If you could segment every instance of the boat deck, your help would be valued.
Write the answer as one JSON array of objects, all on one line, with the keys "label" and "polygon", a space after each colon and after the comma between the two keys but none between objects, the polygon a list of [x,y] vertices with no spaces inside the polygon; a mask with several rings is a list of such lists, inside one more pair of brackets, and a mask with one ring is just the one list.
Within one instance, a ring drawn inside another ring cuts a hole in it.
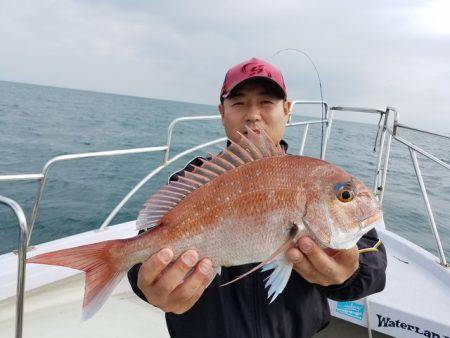
[{"label": "boat deck", "polygon": [[[94,333],[97,338],[127,337],[164,338],[169,337],[165,324],[163,312],[145,303],[135,296],[130,289],[126,280],[121,282],[112,296],[98,314],[88,321],[80,322],[82,298],[84,290],[84,280],[81,273],[63,280],[27,293],[27,308],[25,315],[24,337],[58,338],[63,337],[71,338],[92,337]],[[364,337],[367,333],[367,329],[357,325],[350,325],[346,321],[334,319],[329,327],[313,337],[318,338],[336,337],[357,338]],[[13,304],[13,299],[9,299],[12,304],[4,303],[0,311],[0,331],[3,337],[14,337]],[[373,333],[376,338],[389,337],[380,333]]]},{"label": "boat deck", "polygon": [[[160,338],[169,337],[165,324],[163,312],[145,303],[133,294],[126,279],[122,281],[99,313],[88,321],[81,321],[81,309],[84,290],[84,274],[77,274],[64,280],[27,292],[25,302],[24,325],[23,337],[57,338],[64,337],[70,338],[91,337],[135,337]],[[0,305],[0,332],[2,337],[14,337],[14,298]]]}]

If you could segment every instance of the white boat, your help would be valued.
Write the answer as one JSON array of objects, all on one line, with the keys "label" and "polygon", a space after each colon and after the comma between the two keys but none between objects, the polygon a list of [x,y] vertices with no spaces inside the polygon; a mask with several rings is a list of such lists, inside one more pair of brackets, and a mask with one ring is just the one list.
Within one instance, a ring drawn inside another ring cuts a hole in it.
[{"label": "white boat", "polygon": [[[134,221],[110,226],[112,219],[134,193],[163,169],[181,157],[208,146],[224,142],[225,138],[209,141],[170,157],[173,130],[181,123],[220,119],[219,115],[178,118],[169,125],[166,144],[162,146],[66,155],[55,157],[47,162],[41,173],[10,175],[0,175],[0,181],[35,180],[40,183],[34,206],[28,220],[19,205],[8,197],[0,196],[0,202],[10,207],[17,217],[21,232],[18,252],[0,255],[0,337],[116,337],[169,337],[162,312],[140,300],[132,291],[126,279],[122,280],[104,306],[95,317],[85,322],[81,322],[81,306],[84,290],[84,276],[80,271],[54,266],[32,265],[25,267],[24,261],[29,240],[50,169],[60,162],[91,157],[116,156],[134,153],[163,152],[164,156],[163,162],[138,183],[113,210],[98,230],[86,232],[41,244],[28,249],[35,254],[116,238],[135,236]],[[384,291],[357,301],[347,302],[329,301],[333,319],[330,326],[314,337],[382,337],[387,335],[397,337],[450,337],[450,273],[420,170],[417,153],[450,171],[450,165],[399,136],[397,132],[402,127],[421,133],[431,133],[400,124],[397,111],[389,106],[384,110],[335,106],[330,108],[326,103],[314,101],[294,101],[294,105],[318,105],[324,114],[322,119],[297,122],[289,121],[288,126],[292,128],[304,127],[300,143],[300,155],[304,149],[309,125],[322,124],[325,128],[321,158],[325,159],[334,113],[348,111],[377,115],[380,119],[380,144],[377,164],[375,168],[373,191],[382,203],[386,184],[390,152],[393,139],[408,148],[429,217],[431,230],[436,241],[438,257],[387,229],[376,229],[387,250],[388,262],[386,287]],[[446,135],[434,135],[450,139]]]}]

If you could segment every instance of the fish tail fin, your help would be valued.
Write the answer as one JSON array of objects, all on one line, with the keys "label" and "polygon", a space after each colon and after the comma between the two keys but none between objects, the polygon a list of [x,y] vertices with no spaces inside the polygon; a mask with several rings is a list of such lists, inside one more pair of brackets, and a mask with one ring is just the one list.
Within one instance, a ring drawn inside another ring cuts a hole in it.
[{"label": "fish tail fin", "polygon": [[85,245],[51,252],[38,255],[27,259],[27,263],[33,263],[62,266],[84,271],[86,273],[85,280],[85,289],[82,319],[86,320],[92,317],[102,306],[123,277],[127,270],[127,266],[121,263],[120,250],[126,243],[122,240],[112,240],[98,243]]}]

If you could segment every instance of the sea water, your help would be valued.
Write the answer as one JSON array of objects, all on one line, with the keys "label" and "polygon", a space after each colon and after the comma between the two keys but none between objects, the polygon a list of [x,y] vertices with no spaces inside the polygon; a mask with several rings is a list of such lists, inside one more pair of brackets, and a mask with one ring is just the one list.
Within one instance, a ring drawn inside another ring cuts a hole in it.
[{"label": "sea water", "polygon": [[[213,106],[110,94],[0,81],[0,174],[40,173],[46,162],[56,155],[165,145],[167,136],[167,126],[177,117],[200,115],[218,115],[217,108]],[[50,169],[31,240],[32,245],[98,228],[116,205],[141,179],[162,162],[163,154],[159,153],[141,154],[76,160],[58,163]],[[436,254],[435,243],[408,150],[401,143],[393,142],[384,202],[385,223],[387,228]],[[377,130],[377,125],[334,120],[326,160],[342,167],[372,187],[378,155],[373,152]],[[419,156],[420,164],[446,255],[450,259],[450,173],[438,165]],[[194,156],[220,150],[216,147],[208,147],[177,160],[139,190],[113,220],[112,224],[134,220],[146,199],[159,187],[164,184],[171,173],[180,169]],[[219,120],[180,123],[174,130],[171,155],[203,142],[225,136]],[[0,194],[16,200],[29,216],[38,187],[37,181],[0,182]],[[14,215],[6,206],[0,205],[0,254],[17,249],[18,227]],[[402,130],[402,136],[431,152],[444,161],[450,163],[450,142],[440,138],[415,134]],[[304,154],[317,157],[320,152],[321,125],[310,125]],[[289,153],[298,154],[302,128],[287,128],[285,140],[289,143]],[[301,116],[295,120],[305,120],[309,117]]]}]

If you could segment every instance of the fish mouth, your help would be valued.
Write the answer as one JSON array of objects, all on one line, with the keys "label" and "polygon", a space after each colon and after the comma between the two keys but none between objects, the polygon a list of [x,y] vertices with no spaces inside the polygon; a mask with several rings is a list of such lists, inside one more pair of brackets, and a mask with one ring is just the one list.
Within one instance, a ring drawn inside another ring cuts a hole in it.
[{"label": "fish mouth", "polygon": [[371,229],[376,227],[381,229],[385,229],[384,219],[382,213],[379,213],[368,217],[367,219],[362,222],[361,221],[362,231],[366,232]]},{"label": "fish mouth", "polygon": [[364,219],[359,220],[361,229],[364,230],[369,227],[379,226],[381,222],[382,223],[384,228],[383,214],[382,213],[380,209],[377,209]]}]

